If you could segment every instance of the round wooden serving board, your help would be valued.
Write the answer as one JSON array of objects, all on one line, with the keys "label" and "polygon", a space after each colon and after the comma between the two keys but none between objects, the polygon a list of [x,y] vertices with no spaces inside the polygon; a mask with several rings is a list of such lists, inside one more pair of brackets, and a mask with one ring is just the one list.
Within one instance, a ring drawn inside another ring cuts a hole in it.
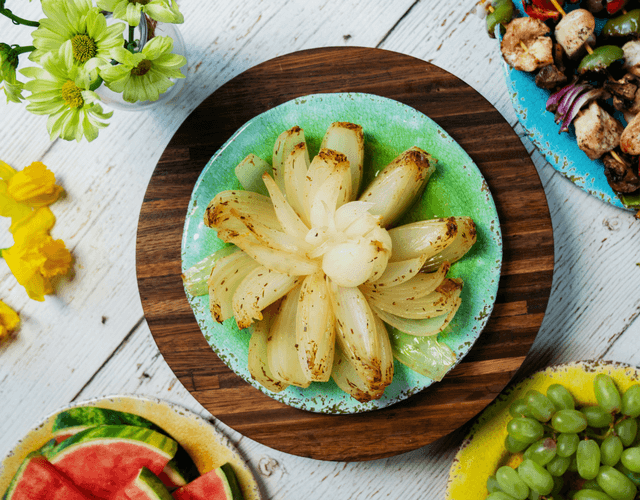
[{"label": "round wooden serving board", "polygon": [[[273,448],[296,455],[327,460],[369,460],[395,455],[426,445],[460,427],[484,409],[507,384],[523,362],[543,320],[551,288],[554,261],[552,227],[546,199],[537,172],[519,138],[495,108],[465,82],[430,63],[401,54],[370,48],[320,48],[289,54],[255,66],[226,83],[202,103],[180,127],[165,150],[150,181],[141,210],[137,238],[137,279],[146,319],[162,355],[183,384],[205,408],[223,422],[248,437]],[[450,134],[470,155],[487,180],[496,204],[502,229],[504,254],[500,284],[494,311],[478,341],[461,363],[439,383],[402,402],[378,411],[351,415],[331,415],[306,412],[275,401],[240,379],[221,362],[203,337],[186,298],[181,279],[181,240],[187,208],[194,184],[207,161],[238,128],[254,116],[294,98],[310,93],[356,92],[371,93],[400,101],[426,114]]]}]

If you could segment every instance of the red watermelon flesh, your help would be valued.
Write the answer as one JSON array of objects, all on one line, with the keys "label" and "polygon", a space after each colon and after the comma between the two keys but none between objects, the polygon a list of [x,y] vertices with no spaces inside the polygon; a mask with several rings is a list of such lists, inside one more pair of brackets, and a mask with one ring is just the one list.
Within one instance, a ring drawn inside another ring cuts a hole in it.
[{"label": "red watermelon flesh", "polygon": [[92,497],[84,495],[64,476],[59,472],[41,455],[35,455],[25,459],[4,497],[5,500],[88,500]]},{"label": "red watermelon flesh", "polygon": [[175,453],[178,444],[171,439],[152,430],[124,425],[122,426],[101,426],[83,431],[66,440],[56,447],[47,457],[58,470],[67,476],[81,489],[101,499],[108,499],[135,478],[144,466],[157,475],[161,472]]},{"label": "red watermelon flesh", "polygon": [[181,487],[172,493],[174,500],[233,500],[233,495],[229,483],[225,474],[220,467],[208,472],[186,485]]}]

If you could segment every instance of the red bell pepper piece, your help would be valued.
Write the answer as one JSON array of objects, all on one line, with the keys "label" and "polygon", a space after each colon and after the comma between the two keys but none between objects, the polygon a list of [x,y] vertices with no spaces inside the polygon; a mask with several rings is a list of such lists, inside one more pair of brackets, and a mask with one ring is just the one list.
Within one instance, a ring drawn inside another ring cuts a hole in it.
[{"label": "red bell pepper piece", "polygon": [[607,0],[606,5],[606,9],[609,14],[613,14],[620,10],[623,6],[624,7],[627,2],[626,0]]},{"label": "red bell pepper piece", "polygon": [[[560,12],[558,11],[550,0],[525,0],[524,7],[525,12],[528,16],[545,21],[549,19],[558,20],[560,16]],[[561,0],[557,2],[562,6],[565,0]]]}]

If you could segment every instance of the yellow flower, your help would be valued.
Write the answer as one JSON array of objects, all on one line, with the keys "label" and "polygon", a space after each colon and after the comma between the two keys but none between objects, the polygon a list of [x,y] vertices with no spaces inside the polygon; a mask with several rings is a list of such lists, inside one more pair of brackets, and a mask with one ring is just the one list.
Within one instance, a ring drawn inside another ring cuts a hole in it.
[{"label": "yellow flower", "polygon": [[7,193],[15,200],[33,207],[39,207],[49,205],[55,202],[59,198],[63,187],[56,185],[55,175],[41,162],[33,162],[32,164],[11,176],[7,183],[8,188]]},{"label": "yellow flower", "polygon": [[16,329],[18,325],[20,320],[18,314],[12,309],[2,301],[0,299],[0,341],[6,339]]},{"label": "yellow flower", "polygon": [[62,240],[54,240],[48,232],[55,222],[55,215],[46,207],[42,207],[15,225],[12,231],[14,236],[14,245],[8,249],[2,251],[2,256],[19,283],[24,286],[30,298],[39,301],[44,301],[44,295],[54,293],[53,283],[55,279],[67,274],[70,268],[72,259],[69,251]]},{"label": "yellow flower", "polygon": [[54,174],[42,162],[35,162],[19,172],[4,162],[0,160],[0,216],[8,217],[12,219],[11,231],[13,232],[15,225],[22,219],[28,216],[33,212],[32,208],[37,208],[51,204],[58,199],[63,189],[57,185]]}]

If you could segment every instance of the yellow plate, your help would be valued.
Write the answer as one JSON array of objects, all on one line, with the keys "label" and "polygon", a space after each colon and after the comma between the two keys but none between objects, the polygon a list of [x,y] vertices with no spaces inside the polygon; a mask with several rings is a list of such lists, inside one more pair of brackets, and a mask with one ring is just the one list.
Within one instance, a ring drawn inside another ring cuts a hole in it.
[{"label": "yellow plate", "polygon": [[486,481],[507,459],[510,454],[504,447],[504,441],[507,435],[506,426],[511,417],[509,413],[509,407],[513,401],[524,396],[527,391],[534,389],[545,394],[550,385],[558,383],[569,389],[578,406],[597,404],[593,390],[593,380],[598,373],[605,373],[612,377],[621,393],[640,379],[639,369],[621,363],[598,361],[583,361],[549,367],[538,372],[516,385],[510,385],[491,405],[486,408],[472,428],[455,457],[450,471],[446,496],[446,500],[484,500],[488,494],[486,487]]},{"label": "yellow plate", "polygon": [[245,500],[261,500],[260,490],[251,471],[227,437],[206,420],[183,407],[161,400],[132,395],[106,397],[70,405],[47,417],[20,440],[0,465],[0,494],[7,489],[13,476],[28,453],[41,447],[52,437],[52,425],[57,414],[67,409],[80,406],[92,406],[137,414],[153,422],[168,432],[182,445],[192,458],[201,474],[205,473],[228,462],[232,465],[241,487]]}]

